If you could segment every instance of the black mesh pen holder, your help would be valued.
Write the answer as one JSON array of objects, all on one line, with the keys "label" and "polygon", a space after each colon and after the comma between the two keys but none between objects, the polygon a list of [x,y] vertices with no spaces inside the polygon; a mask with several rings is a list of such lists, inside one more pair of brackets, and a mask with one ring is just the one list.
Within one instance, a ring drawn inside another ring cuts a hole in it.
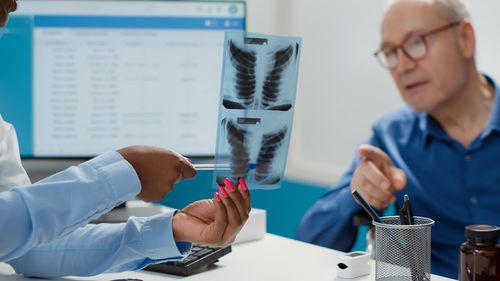
[{"label": "black mesh pen holder", "polygon": [[401,225],[399,216],[389,216],[381,218],[384,223],[373,222],[375,229],[375,245],[376,281],[388,281],[392,280],[396,281],[427,281],[431,279],[431,228],[435,222],[429,218],[414,216],[414,225]]}]

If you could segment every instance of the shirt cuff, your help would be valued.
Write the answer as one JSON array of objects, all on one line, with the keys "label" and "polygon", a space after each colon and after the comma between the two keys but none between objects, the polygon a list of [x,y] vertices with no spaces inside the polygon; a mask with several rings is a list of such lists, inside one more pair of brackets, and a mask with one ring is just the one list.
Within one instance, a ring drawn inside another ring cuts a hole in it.
[{"label": "shirt cuff", "polygon": [[109,190],[114,202],[115,202],[119,205],[124,202],[137,195],[141,189],[140,181],[136,172],[132,165],[127,161],[116,151],[111,151],[100,155],[80,165],[83,166],[87,165],[91,167],[104,177],[105,180],[108,184]]},{"label": "shirt cuff", "polygon": [[340,190],[338,195],[339,199],[337,200],[338,206],[337,205],[338,210],[342,210],[351,212],[348,214],[351,216],[356,213],[364,209],[355,201],[355,200],[350,189],[351,188],[342,188],[344,189]]},{"label": "shirt cuff", "polygon": [[166,259],[170,260],[175,259],[182,259],[190,253],[192,244],[188,242],[175,242],[172,227],[172,220],[175,210],[164,213],[148,218],[142,228],[142,243],[143,251],[150,259],[157,260],[162,260]]}]

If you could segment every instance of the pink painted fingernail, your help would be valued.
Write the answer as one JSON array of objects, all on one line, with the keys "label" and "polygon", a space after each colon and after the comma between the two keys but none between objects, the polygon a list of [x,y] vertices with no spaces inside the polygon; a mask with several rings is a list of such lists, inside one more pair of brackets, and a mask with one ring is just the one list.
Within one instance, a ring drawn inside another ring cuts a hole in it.
[{"label": "pink painted fingernail", "polygon": [[231,192],[235,190],[235,187],[233,183],[227,178],[225,180],[224,178],[224,183],[225,185]]},{"label": "pink painted fingernail", "polygon": [[243,190],[246,190],[244,191],[248,190],[248,188],[245,182],[241,177],[239,180],[239,183]]},{"label": "pink painted fingernail", "polygon": [[221,184],[218,188],[220,193],[220,195],[222,195],[224,197],[228,197],[228,195],[226,191],[225,190]]},{"label": "pink painted fingernail", "polygon": [[186,160],[191,163],[192,161],[192,160],[186,157],[185,158]]},{"label": "pink painted fingernail", "polygon": [[217,201],[221,201],[221,199],[218,193],[216,192],[214,192],[214,197]]}]

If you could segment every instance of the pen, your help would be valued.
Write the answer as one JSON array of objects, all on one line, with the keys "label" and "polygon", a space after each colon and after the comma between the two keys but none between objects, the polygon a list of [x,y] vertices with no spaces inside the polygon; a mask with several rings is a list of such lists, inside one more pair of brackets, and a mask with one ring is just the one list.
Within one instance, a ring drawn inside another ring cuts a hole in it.
[{"label": "pen", "polygon": [[407,221],[409,225],[413,225],[414,224],[414,220],[412,208],[410,202],[408,194],[404,195],[404,203],[406,207],[406,211]]},{"label": "pen", "polygon": [[370,216],[373,220],[380,223],[384,223],[381,219],[373,209],[364,199],[357,190],[358,189],[354,189],[352,192],[352,194],[358,204],[360,204],[364,209]]},{"label": "pen", "polygon": [[413,225],[414,223],[414,219],[410,201],[408,195],[404,195],[404,203],[401,209],[399,210],[401,225]]},{"label": "pen", "polygon": [[408,225],[409,223],[407,211],[407,205],[406,200],[403,204],[403,205],[399,211],[400,220],[400,224],[403,225]]},{"label": "pen", "polygon": [[[404,202],[402,207],[399,211],[401,223],[401,225],[413,225],[414,223],[414,219],[409,197],[406,193],[404,196]],[[414,280],[418,281],[426,279],[425,273],[421,272],[419,272],[415,263],[416,258],[414,257],[410,257],[410,268],[412,280]]]}]

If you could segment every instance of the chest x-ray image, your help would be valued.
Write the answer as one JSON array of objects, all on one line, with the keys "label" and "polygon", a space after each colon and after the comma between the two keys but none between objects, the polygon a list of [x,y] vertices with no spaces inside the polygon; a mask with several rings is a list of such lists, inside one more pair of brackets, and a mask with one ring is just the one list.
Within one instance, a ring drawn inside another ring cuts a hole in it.
[{"label": "chest x-ray image", "polygon": [[223,184],[224,177],[236,182],[243,177],[250,189],[273,189],[280,188],[285,168],[290,139],[297,84],[301,39],[296,37],[283,37],[241,32],[227,32],[225,38],[224,59],[222,76],[221,95],[213,187]]}]

